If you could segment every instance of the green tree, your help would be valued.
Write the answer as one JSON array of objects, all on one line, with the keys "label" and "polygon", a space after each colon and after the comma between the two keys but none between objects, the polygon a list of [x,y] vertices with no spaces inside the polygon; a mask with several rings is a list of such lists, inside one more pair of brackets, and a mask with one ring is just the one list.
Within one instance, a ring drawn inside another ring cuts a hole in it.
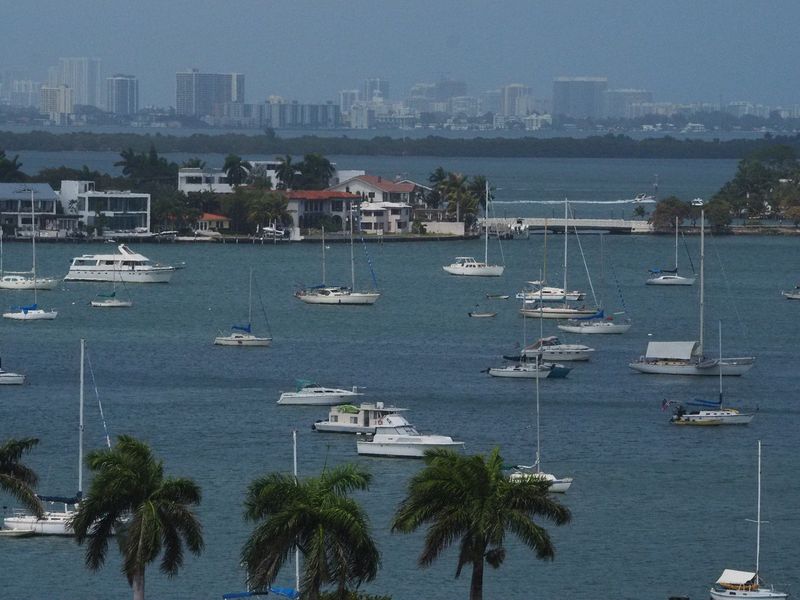
[{"label": "green tree", "polygon": [[233,194],[223,194],[220,199],[220,207],[223,214],[231,219],[231,228],[234,233],[245,233],[248,229],[248,216],[251,197],[251,192],[243,187],[236,187]]},{"label": "green tree", "polygon": [[372,476],[356,465],[343,465],[324,472],[320,476],[298,481],[290,475],[272,473],[253,481],[249,487],[245,502],[245,518],[257,524],[242,550],[242,560],[247,567],[251,585],[261,591],[273,583],[294,549],[298,548],[304,559],[300,596],[306,600],[319,600],[322,586],[335,585],[337,600],[346,600],[349,586],[358,586],[375,578],[380,564],[380,555],[371,535],[367,517],[360,505],[348,495],[355,490],[367,490]]},{"label": "green tree", "polygon": [[685,202],[674,196],[670,196],[659,201],[656,205],[651,217],[651,222],[655,231],[674,231],[675,227],[676,216],[681,224],[691,213],[691,207],[689,203]]},{"label": "green tree", "polygon": [[234,186],[239,186],[246,182],[252,170],[252,165],[247,161],[243,160],[240,156],[233,154],[229,154],[224,161],[223,168],[227,175],[228,183]]},{"label": "green tree", "polygon": [[152,203],[151,218],[153,224],[161,230],[184,230],[190,228],[201,214],[201,209],[192,205],[186,195],[176,190],[163,190],[155,195]]},{"label": "green tree", "polygon": [[541,559],[553,559],[555,550],[547,531],[533,520],[541,516],[559,525],[567,524],[571,517],[569,510],[547,493],[548,483],[532,479],[512,483],[503,471],[503,461],[496,447],[488,456],[479,455],[467,456],[446,450],[428,451],[425,456],[425,468],[411,479],[406,497],[399,506],[392,524],[392,531],[410,533],[425,525],[429,525],[419,563],[421,567],[428,567],[451,545],[460,540],[458,559],[455,576],[459,577],[464,566],[472,566],[470,600],[481,600],[483,596],[484,565],[499,568],[506,556],[505,540],[508,533],[513,534]]},{"label": "green tree", "polygon": [[446,181],[441,184],[442,195],[443,199],[447,204],[447,213],[453,217],[458,221],[463,221],[468,229],[475,224],[478,207],[478,200],[469,188],[467,178],[463,175],[456,173],[449,173]]},{"label": "green tree", "polygon": [[431,208],[438,208],[442,203],[442,193],[443,185],[447,180],[449,175],[440,165],[429,175],[428,180],[431,184],[431,190],[426,199],[427,206]]},{"label": "green tree", "polygon": [[792,222],[796,228],[800,225],[800,206],[792,206],[785,211],[784,218]]},{"label": "green tree", "polygon": [[292,189],[297,170],[296,165],[293,164],[291,155],[288,154],[281,157],[276,157],[280,164],[276,172],[276,176],[278,179],[278,184],[277,188],[285,190]]},{"label": "green tree", "polygon": [[39,440],[35,438],[12,439],[6,441],[0,448],[0,490],[14,497],[39,518],[43,518],[44,514],[42,505],[34,490],[38,480],[36,473],[30,468],[20,462],[23,454],[28,452],[37,445]]},{"label": "green tree", "polygon": [[159,155],[152,143],[148,152],[137,153],[130,147],[120,153],[121,160],[117,161],[113,166],[122,167],[123,175],[129,178],[137,185],[144,183],[159,184],[169,183],[174,187],[177,179],[178,167],[176,163],[169,162]]},{"label": "green tree", "polygon": [[16,155],[10,159],[6,156],[5,150],[0,150],[0,182],[8,182],[13,183],[26,181],[27,177],[25,173],[21,171],[22,163],[18,160],[20,156]]},{"label": "green tree", "polygon": [[183,162],[181,165],[182,168],[194,168],[205,169],[206,165],[205,161],[204,161],[198,157],[192,157]]},{"label": "green tree", "polygon": [[130,436],[121,435],[113,448],[93,451],[87,456],[87,462],[94,475],[89,491],[78,507],[72,523],[78,544],[86,544],[86,565],[95,571],[105,563],[110,538],[117,532],[123,561],[122,570],[133,590],[133,600],[144,600],[145,569],[161,555],[160,571],[173,577],[184,563],[184,544],[194,555],[199,555],[204,547],[202,528],[193,510],[201,501],[200,487],[192,479],[165,477],[163,463],[155,457],[148,445]]},{"label": "green tree", "polygon": [[272,192],[262,193],[252,192],[248,207],[248,219],[251,225],[255,227],[259,225],[263,226],[272,224],[279,225],[283,225],[291,221],[291,216],[288,211],[288,201],[284,193],[278,192]]},{"label": "green tree", "polygon": [[[485,211],[486,209],[486,190],[487,180],[485,176],[481,175],[477,175],[472,177],[468,184],[468,189],[478,201],[480,207]],[[494,197],[490,188],[489,193],[489,200],[492,201]]]},{"label": "green tree", "polygon": [[708,203],[705,207],[705,216],[712,230],[719,233],[723,232],[727,230],[732,221],[731,212],[731,205],[726,201],[719,198],[715,198]]},{"label": "green tree", "polygon": [[319,153],[310,153],[305,155],[303,160],[298,166],[299,173],[299,189],[318,190],[327,188],[335,170],[331,162]]},{"label": "green tree", "polygon": [[634,208],[633,213],[633,215],[638,218],[642,218],[647,215],[646,214],[646,210],[643,205],[639,204]]}]

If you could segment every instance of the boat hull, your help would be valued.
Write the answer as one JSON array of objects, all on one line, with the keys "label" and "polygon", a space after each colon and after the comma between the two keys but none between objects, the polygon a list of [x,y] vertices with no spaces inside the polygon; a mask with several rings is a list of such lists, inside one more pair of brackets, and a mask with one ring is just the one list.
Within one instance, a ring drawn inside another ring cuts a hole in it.
[{"label": "boat hull", "polygon": [[0,375],[0,385],[21,385],[25,383],[25,375],[21,374],[6,372],[2,372]]},{"label": "boat hull", "polygon": [[693,277],[669,276],[661,276],[654,278],[648,279],[645,284],[649,285],[678,286],[693,286],[697,278]]},{"label": "boat hull", "polygon": [[43,519],[38,519],[34,516],[30,515],[17,515],[10,517],[6,517],[3,521],[3,528],[8,530],[29,532],[30,531],[37,535],[70,536],[74,536],[74,531],[68,524],[68,520],[73,516],[74,512],[70,511],[66,512],[46,512]]},{"label": "boat hull", "polygon": [[549,307],[548,306],[533,308],[521,308],[520,313],[525,317],[531,318],[554,319],[568,319],[585,316],[590,316],[597,313],[597,309],[587,309],[563,307]]},{"label": "boat hull", "polygon": [[266,347],[271,346],[272,338],[266,337],[259,337],[251,335],[232,335],[228,336],[220,336],[215,338],[214,345],[227,346],[250,347]]},{"label": "boat hull", "polygon": [[438,449],[456,450],[462,448],[465,443],[456,441],[443,443],[411,442],[385,443],[383,442],[357,441],[357,452],[359,455],[414,458],[422,458],[427,450]]},{"label": "boat hull", "polygon": [[128,283],[167,283],[170,281],[175,269],[174,267],[156,267],[144,269],[135,269],[131,270],[117,269],[74,268],[73,266],[63,280],[68,281],[90,281],[109,282],[120,281]]},{"label": "boat hull", "polygon": [[592,348],[581,346],[577,347],[568,345],[558,345],[546,347],[540,350],[523,350],[522,356],[528,360],[538,358],[548,361],[588,361],[591,357],[595,350]]},{"label": "boat hull", "polygon": [[330,406],[352,402],[353,398],[362,394],[352,392],[333,394],[302,394],[295,392],[282,393],[276,404],[287,405]]},{"label": "boat hull", "polygon": [[132,307],[133,303],[130,301],[111,299],[106,300],[94,300],[90,302],[91,307],[114,308]]},{"label": "boat hull", "polygon": [[800,300],[800,291],[783,291],[781,292],[784,297],[789,300]]},{"label": "boat hull", "polygon": [[715,600],[731,599],[764,600],[774,600],[785,599],[789,596],[787,593],[776,591],[769,588],[761,588],[754,590],[737,590],[721,588],[712,588],[710,591],[710,599]]},{"label": "boat hull", "polygon": [[57,311],[48,311],[41,309],[34,310],[22,311],[4,313],[2,314],[3,318],[14,320],[28,321],[37,320],[52,320],[56,318],[58,314]]},{"label": "boat hull", "polygon": [[557,329],[567,332],[579,334],[622,334],[628,331],[631,327],[631,323],[623,323],[603,322],[593,324],[581,325],[559,324]]},{"label": "boat hull", "polygon": [[726,358],[705,362],[693,361],[689,362],[673,361],[649,361],[641,360],[630,363],[629,367],[642,373],[653,374],[686,375],[717,376],[721,374],[725,376],[740,376],[751,369],[755,361],[755,357],[741,357],[737,358]]},{"label": "boat hull", "polygon": [[445,272],[451,275],[460,276],[493,277],[497,277],[502,276],[505,267],[501,265],[493,265],[466,267],[459,265],[449,265],[442,267]]},{"label": "boat hull", "polygon": [[551,474],[531,472],[515,472],[508,477],[512,481],[536,480],[548,482],[549,486],[548,491],[552,493],[565,493],[570,487],[574,478],[558,478]]},{"label": "boat hull", "polygon": [[469,311],[468,316],[472,318],[492,318],[496,316],[498,314],[495,312],[470,312]]},{"label": "boat hull", "polygon": [[51,290],[56,288],[60,280],[51,278],[37,278],[35,281],[31,278],[4,277],[0,279],[0,289],[13,290]]},{"label": "boat hull", "polygon": [[687,413],[678,417],[677,415],[672,418],[671,422],[676,425],[689,426],[708,426],[731,425],[748,425],[752,420],[754,415],[750,413],[741,413],[731,410],[720,410],[718,411],[700,411],[696,414],[692,413]]},{"label": "boat hull", "polygon": [[354,293],[339,295],[298,294],[296,297],[305,303],[309,304],[332,305],[373,305],[377,301],[381,294],[377,292],[373,293],[367,292],[354,292]]},{"label": "boat hull", "polygon": [[312,429],[318,432],[325,433],[368,434],[375,434],[375,426],[366,426],[349,424],[333,423],[326,421],[320,421],[312,424]]}]

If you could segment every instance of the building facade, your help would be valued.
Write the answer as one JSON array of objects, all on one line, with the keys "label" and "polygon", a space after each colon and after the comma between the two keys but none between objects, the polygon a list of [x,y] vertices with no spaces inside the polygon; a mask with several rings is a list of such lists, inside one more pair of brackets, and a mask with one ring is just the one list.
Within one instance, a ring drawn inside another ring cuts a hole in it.
[{"label": "building facade", "polygon": [[139,112],[139,92],[138,79],[134,76],[128,75],[116,74],[106,79],[107,91],[106,107],[107,111],[117,115],[133,115]]},{"label": "building facade", "polygon": [[553,89],[553,115],[556,116],[583,119],[594,119],[601,118],[603,114],[604,94],[608,86],[608,81],[606,77],[558,77],[554,80]]},{"label": "building facade", "polygon": [[41,113],[46,114],[51,121],[57,124],[67,124],[71,115],[74,113],[74,108],[75,104],[74,100],[73,89],[65,85],[59,85],[57,86],[42,86],[40,93],[40,102],[39,109]]},{"label": "building facade", "polygon": [[390,97],[390,88],[389,83],[386,79],[378,78],[368,78],[363,82],[361,100],[365,102],[384,101],[388,100]]},{"label": "building facade", "polygon": [[145,233],[150,231],[150,220],[151,198],[150,194],[116,190],[96,191],[93,181],[82,181],[66,180],[61,182],[59,197],[62,213],[74,216],[85,226],[101,227],[104,231]]},{"label": "building facade", "polygon": [[199,117],[213,115],[214,104],[235,103],[245,103],[245,78],[243,74],[237,73],[220,74],[216,73],[201,73],[196,69],[176,74],[176,111],[179,116],[190,116]]},{"label": "building facade", "polygon": [[73,104],[78,105],[85,105],[103,108],[104,100],[102,93],[101,64],[101,59],[85,57],[75,57],[71,58],[60,58],[58,68],[55,74],[57,81],[50,83],[57,85],[64,85],[73,90]]}]

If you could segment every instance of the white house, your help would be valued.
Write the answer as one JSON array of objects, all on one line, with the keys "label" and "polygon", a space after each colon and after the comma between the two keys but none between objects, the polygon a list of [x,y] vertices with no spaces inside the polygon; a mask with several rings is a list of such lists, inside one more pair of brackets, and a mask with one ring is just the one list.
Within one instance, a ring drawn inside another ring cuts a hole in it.
[{"label": "white house", "polygon": [[[233,186],[228,183],[226,172],[221,169],[213,168],[191,168],[185,167],[179,169],[178,180],[178,189],[185,194],[207,192],[225,194],[233,192]],[[271,160],[255,160],[250,162],[253,175],[270,180],[273,188],[277,188],[279,182],[277,174],[282,162]],[[333,163],[334,171],[329,182],[333,185],[345,180],[364,174],[364,170],[337,170]]]},{"label": "white house", "polygon": [[86,226],[101,226],[105,231],[145,233],[150,231],[150,220],[151,198],[150,194],[127,191],[96,191],[93,181],[62,181],[59,196],[64,214],[76,216]]},{"label": "white house", "polygon": [[32,195],[34,200],[33,211],[35,217],[37,230],[54,229],[57,224],[58,206],[58,196],[48,183],[0,183],[0,223],[8,228],[12,228],[16,231],[31,229],[32,216],[31,201]]},{"label": "white house", "polygon": [[413,182],[408,181],[396,182],[379,176],[369,175],[358,175],[334,185],[330,186],[331,190],[346,192],[359,195],[367,202],[391,202],[413,204],[417,204],[417,195],[422,188]]},{"label": "white house", "polygon": [[367,233],[405,233],[411,231],[411,213],[412,209],[409,204],[398,202],[362,202],[359,207],[360,213],[360,229]]}]

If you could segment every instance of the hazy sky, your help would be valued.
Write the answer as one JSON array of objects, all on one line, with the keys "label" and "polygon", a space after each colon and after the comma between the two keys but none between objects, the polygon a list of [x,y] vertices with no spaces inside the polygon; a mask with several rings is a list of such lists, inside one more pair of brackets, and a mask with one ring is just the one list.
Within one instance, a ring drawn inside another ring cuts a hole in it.
[{"label": "hazy sky", "polygon": [[59,56],[95,56],[102,59],[104,74],[123,73],[139,76],[141,105],[175,105],[175,72],[193,67],[210,72],[243,72],[246,76],[246,100],[253,103],[273,94],[306,102],[337,99],[339,89],[358,88],[365,77],[388,78],[393,98],[404,97],[414,82],[436,80],[443,76],[466,80],[471,95],[509,83],[530,84],[536,97],[551,97],[554,76],[608,76],[610,88],[632,87],[653,90],[656,101],[722,101],[747,100],[772,105],[799,103],[800,3],[795,0],[647,0],[625,1],[579,0],[473,2],[469,0],[242,0],[212,1],[200,0],[5,0],[0,15],[0,67],[29,67],[34,79],[42,80]]}]

